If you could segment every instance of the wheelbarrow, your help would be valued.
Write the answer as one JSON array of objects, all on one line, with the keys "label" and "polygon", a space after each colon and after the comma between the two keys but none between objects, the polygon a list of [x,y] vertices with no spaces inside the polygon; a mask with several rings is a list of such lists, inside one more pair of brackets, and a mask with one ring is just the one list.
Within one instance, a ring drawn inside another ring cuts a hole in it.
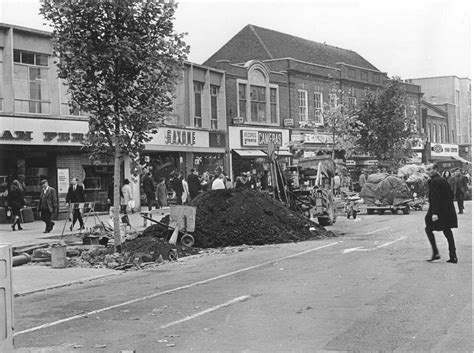
[{"label": "wheelbarrow", "polygon": [[186,228],[182,228],[182,226],[178,224],[174,227],[168,224],[163,223],[145,215],[141,214],[143,218],[160,225],[168,229],[168,231],[173,231],[166,240],[171,244],[175,245],[178,240],[184,247],[191,248],[194,244],[194,237],[190,234],[185,232]]}]

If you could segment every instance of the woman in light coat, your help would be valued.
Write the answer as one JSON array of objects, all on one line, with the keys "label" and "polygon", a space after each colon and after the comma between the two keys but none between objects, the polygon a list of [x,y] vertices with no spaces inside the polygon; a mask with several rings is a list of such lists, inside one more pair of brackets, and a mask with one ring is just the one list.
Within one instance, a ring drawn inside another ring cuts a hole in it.
[{"label": "woman in light coat", "polygon": [[129,204],[129,202],[133,200],[133,195],[132,190],[130,186],[130,182],[128,179],[124,179],[124,184],[121,190],[121,212],[125,214],[127,213],[127,209]]},{"label": "woman in light coat", "polygon": [[161,178],[156,188],[156,199],[158,203],[158,207],[164,207],[168,206],[167,199],[167,192],[166,188],[165,179]]},{"label": "woman in light coat", "polygon": [[190,193],[189,192],[189,186],[187,181],[181,176],[180,177],[182,180],[183,187],[182,200],[182,204],[184,205],[188,201]]}]

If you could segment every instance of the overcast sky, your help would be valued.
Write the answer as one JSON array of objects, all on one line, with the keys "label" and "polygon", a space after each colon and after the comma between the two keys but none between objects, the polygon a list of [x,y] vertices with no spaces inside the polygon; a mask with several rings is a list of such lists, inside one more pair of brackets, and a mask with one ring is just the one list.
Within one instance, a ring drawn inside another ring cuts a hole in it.
[{"label": "overcast sky", "polygon": [[[382,71],[387,72],[389,76],[399,76],[403,79],[421,77],[453,75],[461,77],[471,77],[471,24],[473,7],[468,0],[397,0],[393,1],[371,0],[315,0],[293,1],[256,0],[252,1],[220,0],[181,0],[178,7],[175,24],[177,32],[188,32],[186,41],[191,47],[189,61],[201,64],[245,26],[250,24],[275,30],[311,40],[355,51]],[[47,30],[42,24],[44,22],[38,13],[40,0],[0,0],[0,22]]]}]

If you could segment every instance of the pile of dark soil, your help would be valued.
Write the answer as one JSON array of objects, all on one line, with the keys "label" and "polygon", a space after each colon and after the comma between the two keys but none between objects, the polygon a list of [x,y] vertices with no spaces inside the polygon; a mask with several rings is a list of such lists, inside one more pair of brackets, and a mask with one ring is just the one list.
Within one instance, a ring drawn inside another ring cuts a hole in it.
[{"label": "pile of dark soil", "polygon": [[200,195],[188,204],[197,208],[195,230],[193,234],[195,241],[195,246],[204,248],[215,247],[237,246],[245,244],[250,245],[258,245],[293,242],[335,235],[302,215],[290,210],[278,201],[266,194],[258,191],[229,189],[225,190],[213,190]]}]

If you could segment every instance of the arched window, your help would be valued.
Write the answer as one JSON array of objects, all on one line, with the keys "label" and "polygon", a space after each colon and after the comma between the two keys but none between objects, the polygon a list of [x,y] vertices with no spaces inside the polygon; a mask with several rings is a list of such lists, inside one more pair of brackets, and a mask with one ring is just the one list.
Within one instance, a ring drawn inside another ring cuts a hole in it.
[{"label": "arched window", "polygon": [[262,63],[251,61],[246,64],[247,72],[247,80],[237,80],[238,115],[242,119],[244,123],[250,124],[279,125],[279,102],[278,85],[272,84],[270,82],[268,69]]}]

